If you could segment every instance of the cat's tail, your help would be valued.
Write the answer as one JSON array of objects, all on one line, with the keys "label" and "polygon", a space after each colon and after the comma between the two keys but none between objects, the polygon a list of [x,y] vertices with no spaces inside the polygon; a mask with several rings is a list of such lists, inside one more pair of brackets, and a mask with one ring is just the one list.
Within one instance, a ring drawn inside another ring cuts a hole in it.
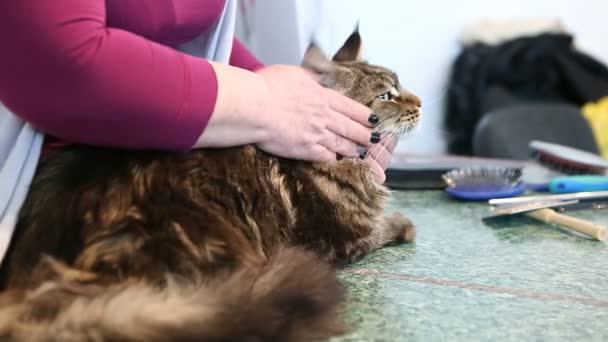
[{"label": "cat's tail", "polygon": [[337,279],[334,269],[309,253],[295,248],[287,248],[279,251],[264,266],[239,270],[220,282],[185,286],[175,282],[161,290],[140,283],[106,288],[97,285],[75,286],[67,284],[47,283],[31,293],[0,298],[0,339],[12,341],[310,341],[328,338],[345,332],[338,315],[345,292]]}]

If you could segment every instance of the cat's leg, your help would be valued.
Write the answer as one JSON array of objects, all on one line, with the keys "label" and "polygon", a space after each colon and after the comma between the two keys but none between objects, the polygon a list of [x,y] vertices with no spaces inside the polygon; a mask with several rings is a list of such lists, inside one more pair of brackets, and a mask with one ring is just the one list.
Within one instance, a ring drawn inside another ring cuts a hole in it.
[{"label": "cat's leg", "polygon": [[414,224],[406,217],[402,214],[397,212],[389,216],[382,217],[382,224],[377,227],[374,233],[379,236],[377,240],[379,244],[375,247],[378,248],[391,242],[411,242],[415,240],[416,230]]},{"label": "cat's leg", "polygon": [[325,257],[328,261],[338,264],[345,264],[356,260],[372,251],[392,242],[412,242],[415,236],[415,229],[410,220],[398,213],[390,216],[384,216],[387,201],[391,195],[388,190],[374,181],[370,175],[372,171],[364,164],[347,160],[329,166],[316,164],[310,180],[315,187],[303,188],[299,201],[297,224],[293,241],[297,244],[303,244]]},{"label": "cat's leg", "polygon": [[390,216],[383,216],[378,220],[378,224],[373,227],[371,234],[346,245],[345,248],[344,260],[341,262],[353,262],[370,253],[389,244],[396,243],[403,243],[412,242],[415,237],[415,227],[409,219],[398,212]]},{"label": "cat's leg", "polygon": [[[398,212],[390,216],[380,216],[371,227],[348,227],[338,223],[335,227],[335,232],[346,232],[354,230],[360,232],[366,231],[369,233],[360,235],[356,238],[342,238],[332,239],[332,245],[324,243],[318,245],[315,243],[310,245],[319,254],[324,255],[328,262],[338,265],[343,265],[354,262],[372,252],[389,244],[396,243],[406,243],[414,241],[415,237],[415,227],[409,219]],[[319,249],[319,245],[324,247]],[[344,233],[342,237],[347,236]]]}]

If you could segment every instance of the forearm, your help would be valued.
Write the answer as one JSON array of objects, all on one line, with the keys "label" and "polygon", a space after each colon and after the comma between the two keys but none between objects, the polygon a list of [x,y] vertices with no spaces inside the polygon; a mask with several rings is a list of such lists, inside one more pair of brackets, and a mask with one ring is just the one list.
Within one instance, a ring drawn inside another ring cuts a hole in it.
[{"label": "forearm", "polygon": [[214,110],[206,128],[196,143],[194,147],[222,147],[256,143],[265,139],[268,135],[268,121],[272,117],[265,111],[270,94],[264,80],[261,76],[247,70],[219,63],[210,62],[215,71],[218,82],[218,91]]},{"label": "forearm", "polygon": [[0,2],[0,46],[7,47],[0,55],[0,100],[16,113],[44,132],[72,142],[128,148],[183,150],[191,148],[205,127],[214,108],[217,94],[217,81],[212,67],[207,61],[189,56],[122,30],[110,29],[105,26],[104,0],[55,0],[51,2],[34,0]]}]

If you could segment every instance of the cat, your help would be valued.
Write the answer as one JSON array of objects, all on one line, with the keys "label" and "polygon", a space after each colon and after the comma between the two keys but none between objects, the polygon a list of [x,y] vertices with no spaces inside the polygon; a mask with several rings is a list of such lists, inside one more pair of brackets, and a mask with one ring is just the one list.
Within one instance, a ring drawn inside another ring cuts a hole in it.
[{"label": "cat", "polygon": [[[357,260],[368,253],[392,242],[413,242],[416,233],[413,225],[404,215],[382,216],[391,192],[373,179],[372,170],[357,158],[343,158],[332,165],[279,158],[250,145],[219,149],[201,149],[182,154],[151,151],[131,151],[80,145],[61,148],[39,166],[19,218],[17,230],[1,272],[3,293],[0,297],[0,339],[12,341],[314,341],[344,334],[349,330],[341,318],[346,294],[336,275],[339,267]],[[331,59],[313,44],[306,52],[301,66],[317,74],[320,83],[370,107],[380,119],[374,129],[386,137],[404,135],[418,124],[421,114],[421,100],[401,86],[395,72],[360,59],[361,37],[356,29]]]}]

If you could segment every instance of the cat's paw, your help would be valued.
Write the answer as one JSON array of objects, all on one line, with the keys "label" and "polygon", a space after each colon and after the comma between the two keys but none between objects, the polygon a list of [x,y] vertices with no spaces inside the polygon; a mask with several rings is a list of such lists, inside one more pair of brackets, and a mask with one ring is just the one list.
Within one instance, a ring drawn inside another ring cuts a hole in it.
[{"label": "cat's paw", "polygon": [[410,242],[414,241],[416,234],[416,229],[414,225],[410,220],[400,213],[395,213],[390,216],[386,218],[387,228],[393,240],[393,241]]}]

